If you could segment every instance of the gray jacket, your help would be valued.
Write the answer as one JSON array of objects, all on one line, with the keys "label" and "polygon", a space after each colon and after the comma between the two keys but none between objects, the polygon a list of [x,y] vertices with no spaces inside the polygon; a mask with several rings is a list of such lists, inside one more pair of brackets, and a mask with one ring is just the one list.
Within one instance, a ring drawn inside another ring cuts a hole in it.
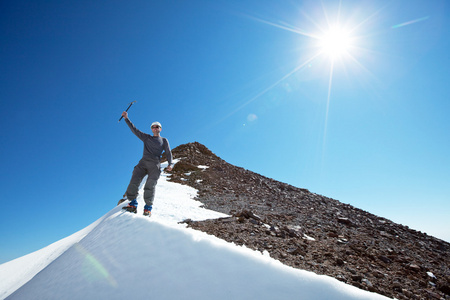
[{"label": "gray jacket", "polygon": [[168,160],[169,166],[173,164],[172,161],[172,155],[169,143],[167,139],[162,137],[156,137],[145,133],[137,129],[134,125],[129,119],[124,119],[131,130],[139,139],[143,141],[144,144],[143,155],[142,159],[154,161],[159,163],[163,152],[164,151]]}]

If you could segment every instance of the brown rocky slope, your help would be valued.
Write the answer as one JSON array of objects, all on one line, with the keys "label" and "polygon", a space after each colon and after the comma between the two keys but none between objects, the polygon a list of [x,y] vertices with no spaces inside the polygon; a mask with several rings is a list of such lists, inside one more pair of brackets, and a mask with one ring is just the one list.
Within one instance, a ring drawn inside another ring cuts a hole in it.
[{"label": "brown rocky slope", "polygon": [[203,203],[205,208],[229,214],[229,218],[193,222],[189,220],[184,221],[191,227],[208,233],[230,242],[263,252],[267,251],[274,258],[289,266],[331,276],[354,286],[398,299],[450,299],[450,244],[446,242],[341,202],[260,175],[228,163],[217,156],[203,145],[196,142],[178,146],[172,151],[174,158],[180,159],[172,171],[171,180],[194,187],[199,191],[197,199]]}]

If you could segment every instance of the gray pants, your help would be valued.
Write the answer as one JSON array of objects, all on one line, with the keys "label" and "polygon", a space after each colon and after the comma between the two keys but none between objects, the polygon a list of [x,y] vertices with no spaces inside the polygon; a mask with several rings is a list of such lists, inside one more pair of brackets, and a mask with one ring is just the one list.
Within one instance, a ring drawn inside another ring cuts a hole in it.
[{"label": "gray pants", "polygon": [[160,167],[160,162],[148,160],[141,159],[135,167],[133,171],[132,177],[129,184],[127,189],[126,194],[128,200],[132,200],[137,198],[140,184],[145,176],[148,175],[146,183],[144,187],[144,200],[146,204],[150,206],[153,205],[154,198],[155,194],[155,188],[161,172]]}]

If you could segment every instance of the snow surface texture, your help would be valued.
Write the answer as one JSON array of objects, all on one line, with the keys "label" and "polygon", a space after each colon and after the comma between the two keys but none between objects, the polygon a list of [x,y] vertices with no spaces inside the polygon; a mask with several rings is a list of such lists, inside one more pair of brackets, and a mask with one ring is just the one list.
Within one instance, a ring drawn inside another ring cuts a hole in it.
[{"label": "snow surface texture", "polygon": [[389,299],[383,296],[358,289],[330,277],[288,267],[268,256],[244,247],[234,245],[210,235],[188,228],[178,222],[188,218],[195,220],[224,217],[224,214],[200,208],[201,203],[193,199],[198,191],[190,187],[167,181],[167,174],[162,174],[157,186],[153,215],[150,219],[141,215],[144,203],[141,195],[138,199],[139,205],[137,215],[121,211],[122,205],[113,209],[104,216],[83,230],[33,253],[0,265],[0,299],[86,299],[278,299]]}]

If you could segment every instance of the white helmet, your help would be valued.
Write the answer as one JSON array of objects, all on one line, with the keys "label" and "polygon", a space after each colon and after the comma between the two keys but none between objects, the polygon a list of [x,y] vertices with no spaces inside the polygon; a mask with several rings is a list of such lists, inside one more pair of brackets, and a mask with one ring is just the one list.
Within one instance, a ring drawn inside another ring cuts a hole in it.
[{"label": "white helmet", "polygon": [[157,122],[153,122],[151,125],[151,127],[154,126],[160,126],[158,127],[162,128],[161,123]]}]

